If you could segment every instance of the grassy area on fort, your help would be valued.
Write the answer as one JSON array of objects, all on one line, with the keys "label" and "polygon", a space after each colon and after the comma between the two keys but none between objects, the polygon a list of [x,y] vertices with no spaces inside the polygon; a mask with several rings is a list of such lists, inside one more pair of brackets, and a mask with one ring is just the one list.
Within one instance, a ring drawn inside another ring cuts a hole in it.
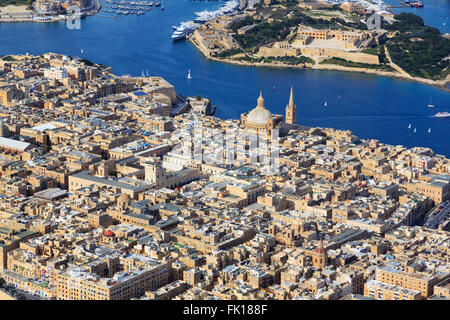
[{"label": "grassy area on fort", "polygon": [[317,18],[313,18],[298,10],[294,10],[288,17],[286,16],[274,20],[270,22],[266,22],[249,17],[231,26],[231,28],[235,33],[239,29],[245,26],[256,25],[244,34],[236,34],[234,37],[244,49],[252,49],[253,53],[257,51],[258,47],[265,45],[271,42],[277,41],[290,40],[286,39],[293,29],[297,28],[299,25],[303,25],[318,29],[324,29],[345,30],[356,29],[363,30],[368,29],[366,25],[360,22],[350,22],[343,19],[334,17],[330,19]]},{"label": "grassy area on fort", "polygon": [[368,48],[362,51],[364,53],[375,55],[378,55],[378,48],[374,47],[375,48]]},{"label": "grassy area on fort", "polygon": [[326,59],[319,63],[320,64],[329,64],[338,65],[346,67],[373,69],[385,71],[391,71],[392,69],[389,65],[381,64],[377,65],[375,64],[371,64],[361,63],[350,61],[341,58],[335,57],[331,57],[333,58]]},{"label": "grassy area on fort", "polygon": [[241,53],[241,50],[239,49],[228,49],[214,55],[213,56],[217,58],[225,58],[230,57],[236,54]]},{"label": "grassy area on fort", "polygon": [[394,16],[395,20],[392,24],[383,23],[383,28],[393,31],[399,31],[395,36],[387,41],[386,45],[389,51],[392,61],[412,76],[436,80],[444,79],[449,73],[450,39],[443,37],[439,30],[425,25],[422,18],[416,15],[409,13],[402,13],[399,15]]},{"label": "grassy area on fort", "polygon": [[1,59],[4,61],[10,62],[15,61],[17,60],[13,57],[9,55],[2,57]]},{"label": "grassy area on fort", "polygon": [[263,60],[267,63],[276,62],[282,62],[286,64],[293,65],[303,64],[307,63],[314,64],[314,60],[308,57],[303,56],[297,57],[289,56],[286,56],[282,57],[268,57]]},{"label": "grassy area on fort", "polygon": [[31,0],[0,0],[0,11],[2,6],[3,7],[10,5],[15,5],[19,6],[22,5],[31,6]]}]

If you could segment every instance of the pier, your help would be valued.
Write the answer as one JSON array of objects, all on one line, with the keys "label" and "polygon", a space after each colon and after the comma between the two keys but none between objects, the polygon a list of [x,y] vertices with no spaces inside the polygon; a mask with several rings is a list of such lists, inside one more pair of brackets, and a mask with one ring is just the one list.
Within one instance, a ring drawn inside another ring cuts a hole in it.
[{"label": "pier", "polygon": [[405,7],[418,8],[422,8],[424,4],[418,1],[410,1],[406,2],[404,1],[400,1],[401,5],[388,5],[387,8],[401,8]]}]

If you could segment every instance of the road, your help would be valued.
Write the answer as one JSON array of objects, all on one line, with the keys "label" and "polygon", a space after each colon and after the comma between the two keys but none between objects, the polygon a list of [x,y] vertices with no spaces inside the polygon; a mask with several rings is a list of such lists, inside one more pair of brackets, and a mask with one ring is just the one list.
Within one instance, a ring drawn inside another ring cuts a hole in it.
[{"label": "road", "polygon": [[424,227],[432,229],[437,229],[440,224],[450,217],[450,201],[447,201],[440,204],[434,208],[433,209],[428,215],[425,220]]}]

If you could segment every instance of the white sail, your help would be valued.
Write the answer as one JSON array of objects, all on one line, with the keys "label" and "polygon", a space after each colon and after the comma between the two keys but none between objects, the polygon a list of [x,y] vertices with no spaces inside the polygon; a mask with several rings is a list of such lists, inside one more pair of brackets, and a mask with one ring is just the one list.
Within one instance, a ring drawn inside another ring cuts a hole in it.
[{"label": "white sail", "polygon": [[190,69],[188,72],[187,78],[189,79],[193,78],[191,76]]},{"label": "white sail", "polygon": [[428,133],[431,133],[431,128],[429,128],[428,131]]},{"label": "white sail", "polygon": [[414,130],[414,133],[416,133],[416,127]]},{"label": "white sail", "polygon": [[408,129],[411,129],[411,122],[408,127]]}]

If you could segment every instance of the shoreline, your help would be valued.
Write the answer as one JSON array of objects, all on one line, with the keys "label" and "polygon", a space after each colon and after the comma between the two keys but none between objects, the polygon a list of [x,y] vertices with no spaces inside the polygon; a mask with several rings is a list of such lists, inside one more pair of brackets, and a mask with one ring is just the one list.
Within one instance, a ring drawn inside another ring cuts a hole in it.
[{"label": "shoreline", "polygon": [[258,67],[268,67],[279,68],[300,69],[321,70],[330,71],[340,71],[356,73],[363,73],[400,79],[424,84],[435,87],[446,92],[450,92],[449,83],[450,85],[450,74],[446,79],[437,81],[423,78],[418,78],[404,75],[399,72],[383,71],[365,68],[348,67],[330,64],[316,64],[311,67],[309,67],[304,64],[292,65],[281,63],[266,63],[242,61],[226,58],[219,58],[208,55],[204,52],[192,37],[187,40],[192,44],[203,54],[206,59],[219,62],[243,66]]}]

